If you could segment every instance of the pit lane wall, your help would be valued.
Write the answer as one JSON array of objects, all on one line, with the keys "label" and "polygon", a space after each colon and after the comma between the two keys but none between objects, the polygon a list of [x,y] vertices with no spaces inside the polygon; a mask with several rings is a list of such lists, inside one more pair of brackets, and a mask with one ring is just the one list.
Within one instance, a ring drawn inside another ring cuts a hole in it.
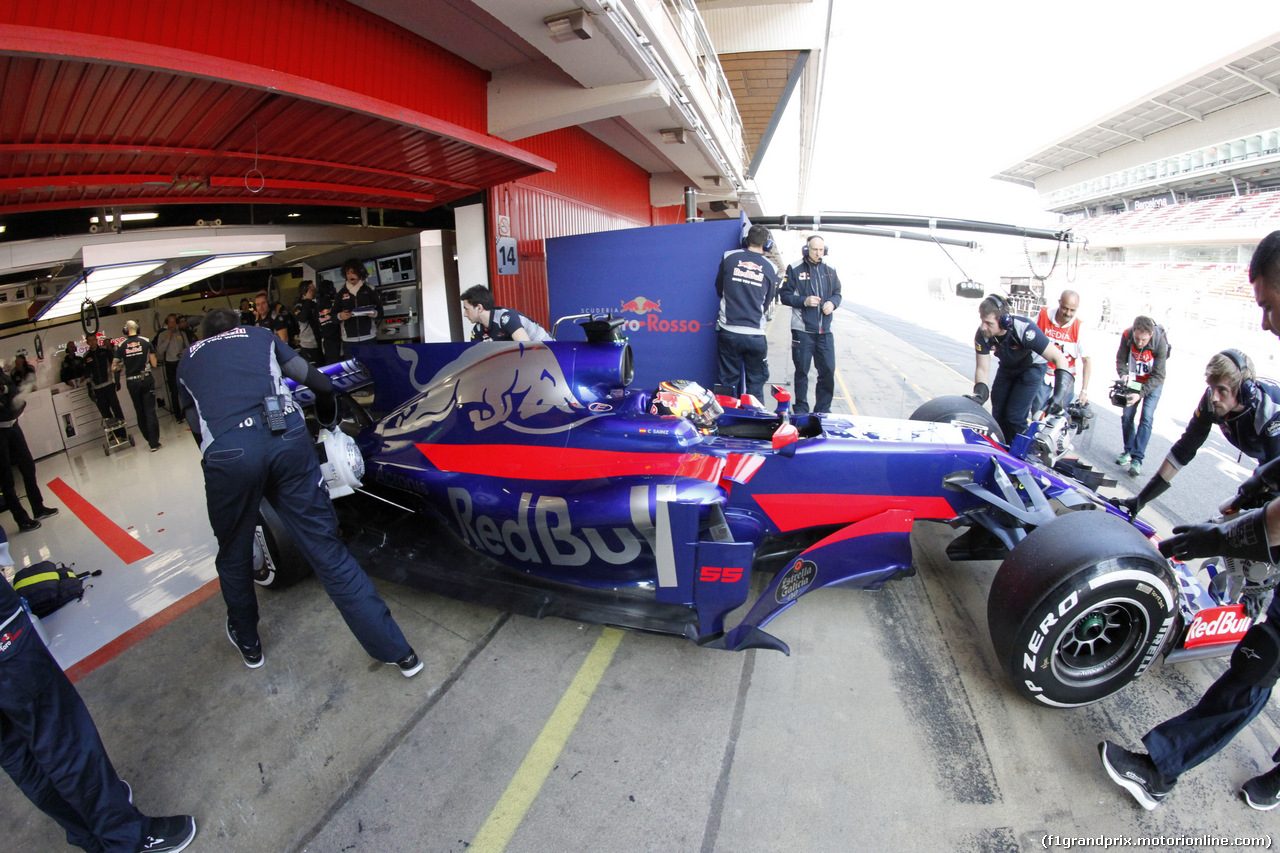
[{"label": "pit lane wall", "polygon": [[[635,353],[635,377],[630,387],[640,390],[651,389],[663,380],[692,379],[711,389],[716,380],[716,320],[719,308],[714,283],[724,252],[739,249],[742,224],[737,219],[602,232],[548,239],[546,245],[551,315],[553,319],[578,313],[609,314],[627,320],[623,331]],[[562,326],[556,335],[562,340],[582,340],[582,332]]]}]

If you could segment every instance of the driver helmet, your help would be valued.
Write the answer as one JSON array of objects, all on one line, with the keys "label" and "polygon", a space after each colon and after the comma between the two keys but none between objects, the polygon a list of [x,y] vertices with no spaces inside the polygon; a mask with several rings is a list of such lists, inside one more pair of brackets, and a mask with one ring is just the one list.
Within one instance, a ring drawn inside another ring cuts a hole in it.
[{"label": "driver helmet", "polygon": [[697,383],[689,380],[663,381],[654,392],[649,412],[664,417],[683,417],[703,431],[713,430],[716,421],[723,411],[713,394]]}]

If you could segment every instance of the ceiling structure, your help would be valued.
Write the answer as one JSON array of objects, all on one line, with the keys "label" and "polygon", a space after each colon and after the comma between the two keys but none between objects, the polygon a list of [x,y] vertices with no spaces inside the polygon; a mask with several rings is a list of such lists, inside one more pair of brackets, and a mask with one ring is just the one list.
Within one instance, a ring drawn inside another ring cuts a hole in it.
[{"label": "ceiling structure", "polygon": [[[1108,114],[999,172],[993,178],[1035,188],[1039,180],[1095,159],[1122,146],[1149,141],[1154,135],[1193,122],[1202,122],[1215,113],[1262,97],[1280,98],[1280,40],[1272,38],[1253,45],[1222,62],[1210,66]],[[1193,189],[1212,184],[1215,177],[1235,177],[1239,181],[1257,181],[1275,171],[1276,163],[1245,162],[1218,167],[1213,175],[1189,175],[1160,181],[1157,189]],[[1089,203],[1104,203],[1110,199],[1104,192]],[[1131,193],[1113,193],[1116,201]]]}]

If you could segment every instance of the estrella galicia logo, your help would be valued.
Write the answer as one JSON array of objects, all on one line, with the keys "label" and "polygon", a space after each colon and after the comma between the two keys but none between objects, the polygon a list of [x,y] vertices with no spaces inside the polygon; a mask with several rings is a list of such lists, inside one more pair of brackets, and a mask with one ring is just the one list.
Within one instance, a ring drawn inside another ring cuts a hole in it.
[{"label": "estrella galicia logo", "polygon": [[778,603],[786,603],[793,600],[807,590],[816,577],[816,564],[809,560],[797,559],[787,570],[782,577],[775,592],[775,598]]}]

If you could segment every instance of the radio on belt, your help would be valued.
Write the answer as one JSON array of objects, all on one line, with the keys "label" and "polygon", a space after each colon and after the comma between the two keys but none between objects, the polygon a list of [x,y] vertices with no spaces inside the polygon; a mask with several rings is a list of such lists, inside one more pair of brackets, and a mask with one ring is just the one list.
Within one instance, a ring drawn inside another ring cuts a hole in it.
[{"label": "radio on belt", "polygon": [[266,422],[272,434],[283,433],[286,429],[285,413],[279,396],[275,395],[264,396],[264,410]]}]

